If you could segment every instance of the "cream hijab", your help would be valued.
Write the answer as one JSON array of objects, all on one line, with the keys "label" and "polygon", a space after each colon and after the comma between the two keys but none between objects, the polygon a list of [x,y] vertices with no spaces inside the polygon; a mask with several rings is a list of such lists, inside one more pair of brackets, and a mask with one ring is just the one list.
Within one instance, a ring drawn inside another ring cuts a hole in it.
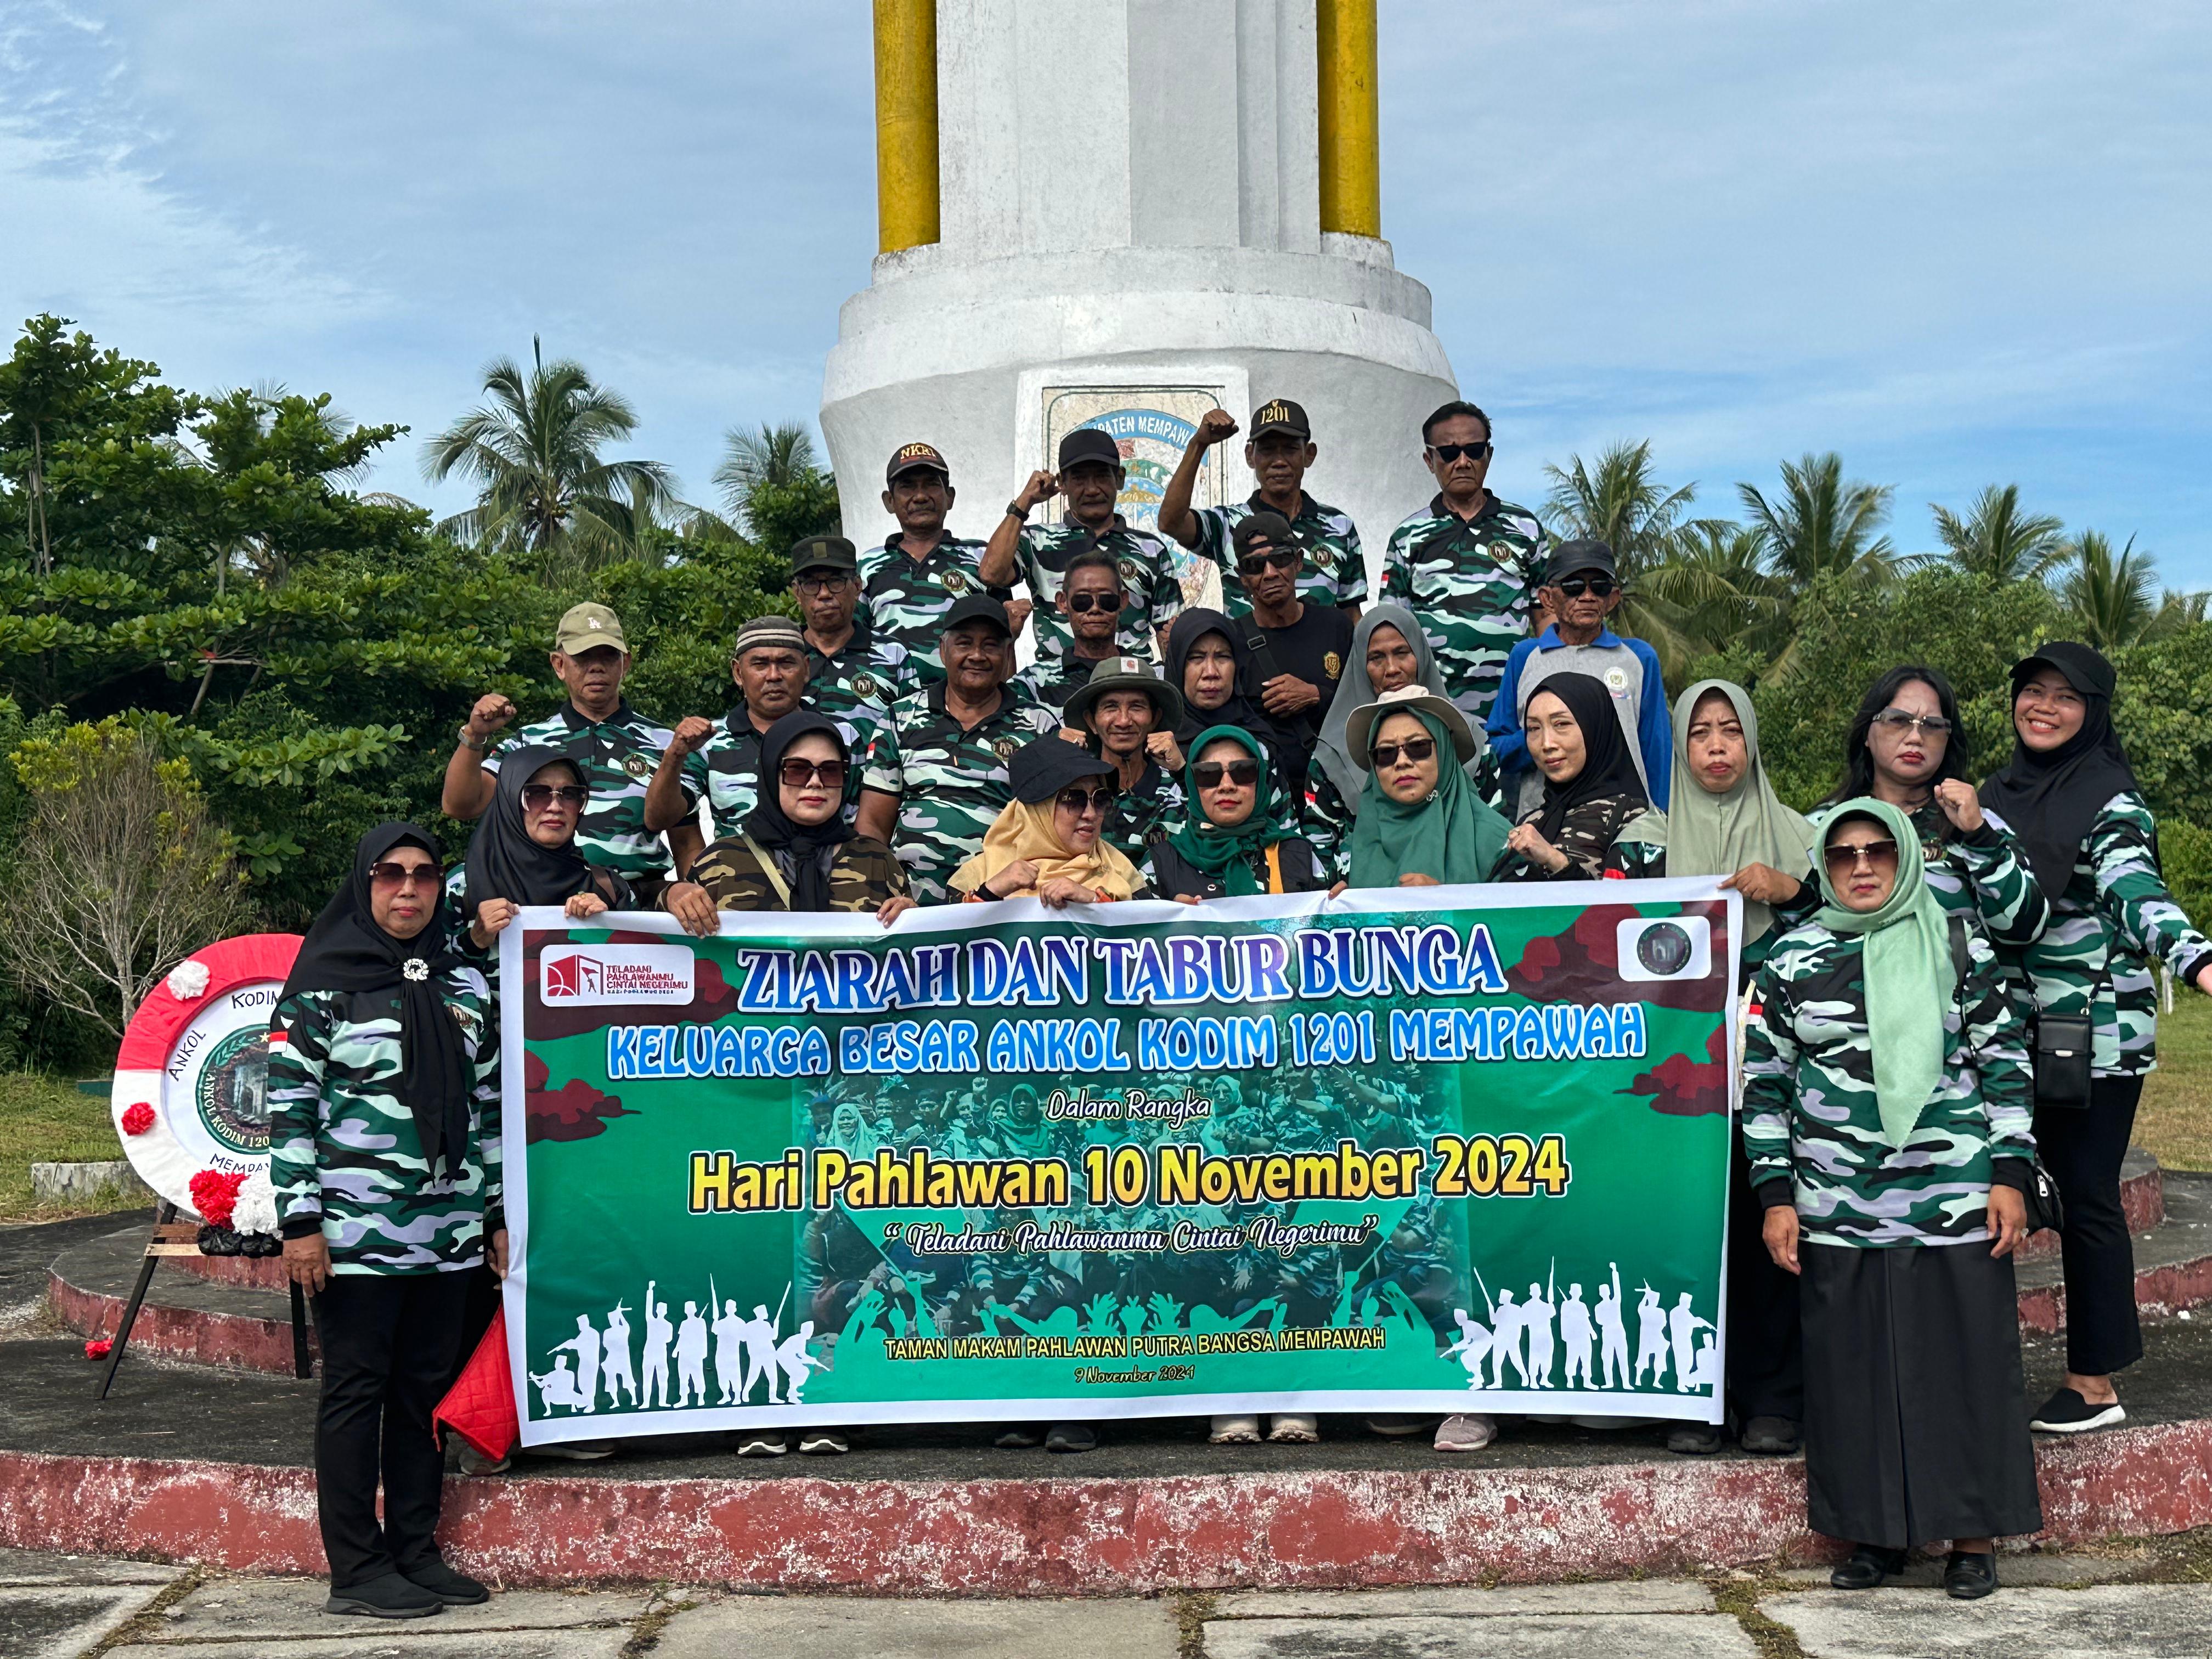
[{"label": "cream hijab", "polygon": [[[1065,877],[1111,901],[1130,899],[1144,881],[1139,870],[1102,835],[1090,854],[1074,854],[1060,841],[1054,825],[1054,801],[1049,797],[1040,802],[1010,801],[988,830],[980,851],[960,866],[949,883],[953,891],[971,895],[1010,865],[1026,859],[1036,866],[1039,884],[1055,877]],[[1031,887],[1000,897],[1035,896],[1036,888]]]}]

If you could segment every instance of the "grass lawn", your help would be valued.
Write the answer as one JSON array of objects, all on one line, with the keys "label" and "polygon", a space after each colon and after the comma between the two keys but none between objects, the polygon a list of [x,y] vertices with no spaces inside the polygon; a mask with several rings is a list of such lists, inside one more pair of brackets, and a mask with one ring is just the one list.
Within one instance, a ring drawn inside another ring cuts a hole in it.
[{"label": "grass lawn", "polygon": [[73,1082],[25,1073],[0,1073],[0,1220],[46,1219],[105,1210],[137,1207],[147,1201],[143,1197],[117,1194],[67,1207],[33,1206],[29,1168],[33,1162],[111,1161],[123,1157],[110,1119],[108,1097],[78,1093]]},{"label": "grass lawn", "polygon": [[2174,1012],[2160,1016],[2156,1040],[2159,1066],[2147,1080],[2136,1122],[2134,1141],[2154,1153],[2166,1168],[2212,1171],[2212,999],[2177,989]]}]

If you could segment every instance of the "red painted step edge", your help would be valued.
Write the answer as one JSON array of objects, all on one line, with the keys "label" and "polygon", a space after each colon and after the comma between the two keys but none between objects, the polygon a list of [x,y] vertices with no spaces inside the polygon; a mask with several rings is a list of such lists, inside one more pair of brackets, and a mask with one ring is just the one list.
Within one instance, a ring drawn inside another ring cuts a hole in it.
[{"label": "red painted step edge", "polygon": [[[574,1477],[448,1480],[441,1538],[455,1565],[505,1587],[664,1579],[750,1587],[979,1595],[1147,1593],[1163,1589],[1467,1583],[1492,1575],[1525,1582],[1836,1555],[1840,1547],[1806,1530],[1802,1462],[1670,1462],[1568,1468],[1465,1468],[1106,1480],[1051,1479],[928,1482],[788,1478],[637,1481]],[[157,1557],[269,1573],[321,1573],[313,1474],[302,1468],[0,1452],[0,1545],[16,1548]],[[2212,1421],[2118,1430],[2038,1449],[2047,1543],[2171,1533],[2212,1524]]]}]

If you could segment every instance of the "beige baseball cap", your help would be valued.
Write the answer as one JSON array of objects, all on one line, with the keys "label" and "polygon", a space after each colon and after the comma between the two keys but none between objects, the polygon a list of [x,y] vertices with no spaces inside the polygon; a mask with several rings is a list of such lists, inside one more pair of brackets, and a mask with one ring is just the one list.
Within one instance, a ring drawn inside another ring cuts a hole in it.
[{"label": "beige baseball cap", "polygon": [[586,602],[570,608],[562,617],[556,629],[554,649],[573,656],[599,647],[610,646],[627,654],[628,647],[620,620],[611,608],[596,602]]}]

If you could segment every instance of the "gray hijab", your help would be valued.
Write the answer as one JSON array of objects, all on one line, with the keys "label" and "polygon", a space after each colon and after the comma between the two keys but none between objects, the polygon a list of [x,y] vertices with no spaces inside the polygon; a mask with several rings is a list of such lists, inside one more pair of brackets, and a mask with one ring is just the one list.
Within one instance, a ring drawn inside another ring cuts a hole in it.
[{"label": "gray hijab", "polygon": [[[1322,769],[1334,785],[1347,812],[1356,817],[1367,775],[1352,761],[1346,738],[1347,723],[1353,710],[1377,701],[1365,667],[1370,636],[1376,627],[1386,623],[1401,632],[1413,653],[1417,665],[1415,682],[1446,702],[1451,701],[1424,630],[1409,609],[1396,601],[1384,601],[1364,610],[1357,622],[1346,664],[1312,755],[1312,764]],[[1475,777],[1483,750],[1480,747],[1463,768],[1470,778]],[[1480,725],[1473,726],[1480,746],[1483,735]]]}]

